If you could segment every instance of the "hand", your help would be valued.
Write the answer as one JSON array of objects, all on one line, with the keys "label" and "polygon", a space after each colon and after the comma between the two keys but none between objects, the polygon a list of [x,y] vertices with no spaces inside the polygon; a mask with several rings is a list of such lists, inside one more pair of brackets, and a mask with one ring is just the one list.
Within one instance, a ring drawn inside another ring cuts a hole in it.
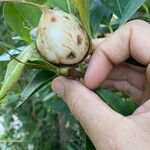
[{"label": "hand", "polygon": [[[70,80],[63,77],[59,77],[55,79],[52,83],[52,87],[53,91],[60,95],[65,101],[73,114],[83,127],[86,132],[94,144],[96,149],[109,150],[149,150],[150,144],[150,84],[150,43],[149,45],[150,37],[150,26],[148,23],[141,21],[133,21],[128,23],[119,29],[101,43],[98,39],[93,41],[93,46],[94,52],[85,76],[84,85],[76,81]],[[118,89],[124,91],[128,94],[132,95],[135,99],[135,101],[141,105],[131,116],[125,117],[118,113],[114,111],[108,106],[94,93],[88,89],[93,89],[99,86],[108,87]],[[130,56],[137,60],[141,64],[147,65],[147,68],[145,69],[134,68],[123,63]]]}]

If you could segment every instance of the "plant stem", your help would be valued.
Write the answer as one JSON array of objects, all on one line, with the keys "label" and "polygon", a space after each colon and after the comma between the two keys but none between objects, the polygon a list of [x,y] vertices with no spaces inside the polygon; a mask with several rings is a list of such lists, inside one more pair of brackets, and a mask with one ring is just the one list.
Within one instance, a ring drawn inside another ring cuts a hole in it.
[{"label": "plant stem", "polygon": [[59,75],[68,76],[69,67],[66,67],[62,68],[58,68],[57,71],[56,75],[59,76]]},{"label": "plant stem", "polygon": [[57,73],[57,71],[58,67],[48,62],[44,61],[45,69],[55,73],[56,75]]},{"label": "plant stem", "polygon": [[147,16],[148,16],[148,21],[150,21],[150,13],[148,8],[144,3],[143,7],[145,11]]},{"label": "plant stem", "polygon": [[113,33],[113,29],[110,23],[107,25],[110,31],[110,33]]},{"label": "plant stem", "polygon": [[68,10],[70,14],[72,13],[71,10],[69,0],[67,0],[67,4]]}]

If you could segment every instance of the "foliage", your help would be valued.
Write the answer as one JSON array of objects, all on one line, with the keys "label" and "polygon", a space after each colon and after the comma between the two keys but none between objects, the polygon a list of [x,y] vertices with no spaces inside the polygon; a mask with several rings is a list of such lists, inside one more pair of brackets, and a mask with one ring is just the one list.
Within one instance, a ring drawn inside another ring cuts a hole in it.
[{"label": "foliage", "polygon": [[[39,24],[38,23],[41,14],[41,10],[27,5],[15,3],[0,3],[1,22],[0,27],[4,32],[0,33],[0,45],[2,45],[1,49],[8,50],[0,56],[1,72],[0,77],[1,81],[0,85],[2,86],[2,80],[4,77],[4,72],[8,63],[6,75],[3,83],[9,92],[8,81],[14,89],[5,98],[5,103],[2,103],[0,109],[0,119],[2,126],[4,129],[4,133],[0,133],[0,145],[1,149],[15,150],[30,149],[43,149],[41,150],[58,149],[73,150],[88,149],[92,146],[91,142],[86,138],[85,134],[80,126],[70,113],[63,101],[52,92],[50,88],[51,80],[56,76],[52,72],[40,66],[44,66],[39,61],[38,55],[34,55],[34,59],[29,58],[30,54],[20,59],[20,54],[23,50],[19,48],[34,42],[30,37],[30,31]],[[50,8],[54,8],[56,7],[79,17],[84,25],[88,33],[91,34],[92,38],[103,37],[108,33],[112,32],[119,28],[119,26],[130,20],[137,19],[141,19],[150,22],[150,4],[149,0],[123,0],[125,1],[117,0],[85,0],[82,2],[78,0],[27,0]],[[107,89],[97,89],[95,92],[111,107],[115,110],[124,115],[130,115],[138,106],[132,101],[132,99],[119,92],[115,92]],[[19,79],[21,72],[22,75],[16,86],[14,86],[15,82]],[[17,62],[16,58],[24,63]],[[12,58],[8,55],[8,51],[12,56]],[[13,72],[19,73],[14,76]],[[133,61],[129,63],[136,64]],[[13,37],[14,41],[9,37]],[[24,64],[28,62],[28,66]],[[4,89],[3,95],[6,91]],[[3,24],[7,24],[7,27]],[[2,7],[3,9],[3,15],[2,12]],[[5,81],[9,78],[9,80]]]}]

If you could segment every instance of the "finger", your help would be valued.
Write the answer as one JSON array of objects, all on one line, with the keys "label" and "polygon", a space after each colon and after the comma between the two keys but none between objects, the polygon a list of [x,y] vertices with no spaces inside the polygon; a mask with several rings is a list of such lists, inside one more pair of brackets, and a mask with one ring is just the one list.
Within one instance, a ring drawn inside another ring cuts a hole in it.
[{"label": "finger", "polygon": [[61,95],[67,104],[73,114],[83,127],[89,136],[93,141],[95,145],[103,144],[100,142],[105,142],[107,133],[111,134],[110,133],[114,130],[111,128],[117,129],[117,127],[116,127],[119,122],[120,125],[120,122],[123,116],[115,112],[111,109],[104,103],[101,101],[97,95],[86,88],[78,82],[77,81],[69,80],[65,78],[61,77],[59,77],[52,82],[52,87],[53,91]]},{"label": "finger", "polygon": [[150,36],[150,25],[147,23],[143,21],[132,21],[119,29],[114,33],[107,38],[97,49],[94,53],[92,57],[91,61],[86,72],[84,82],[87,87],[92,89],[95,88],[101,84],[105,79],[112,69],[114,65],[118,64],[124,61],[131,55],[134,59],[143,64],[146,65],[150,62],[150,46],[149,42]]},{"label": "finger", "polygon": [[109,79],[105,81],[101,84],[101,87],[110,88],[117,90],[119,90],[127,94],[128,95],[132,96],[136,102],[136,103],[141,104],[141,100],[143,95],[143,91],[137,88],[132,85],[127,81],[119,81],[109,80]]},{"label": "finger", "polygon": [[[147,101],[138,108],[137,108],[133,114],[133,115],[137,116],[137,115],[150,112],[150,100]],[[150,118],[150,115],[148,115],[149,116]],[[149,120],[150,120],[150,119],[149,118]]]},{"label": "finger", "polygon": [[126,65],[118,65],[117,67],[116,65],[108,76],[108,79],[115,80],[120,80],[118,81],[122,80],[127,81],[132,85],[141,90],[144,90],[145,77],[145,73],[132,69]]},{"label": "finger", "polygon": [[148,81],[147,80],[146,78],[145,83],[144,92],[141,102],[142,104],[146,102],[146,101],[150,99],[150,85]]},{"label": "finger", "polygon": [[101,38],[97,39],[93,39],[92,42],[92,48],[93,50],[97,49],[102,42],[105,42],[103,41],[107,38]]},{"label": "finger", "polygon": [[140,128],[145,130],[146,132],[146,133],[150,134],[150,100],[149,100],[142,105],[134,112],[132,116],[128,117],[131,119],[135,122],[137,123],[138,127],[140,127]]}]

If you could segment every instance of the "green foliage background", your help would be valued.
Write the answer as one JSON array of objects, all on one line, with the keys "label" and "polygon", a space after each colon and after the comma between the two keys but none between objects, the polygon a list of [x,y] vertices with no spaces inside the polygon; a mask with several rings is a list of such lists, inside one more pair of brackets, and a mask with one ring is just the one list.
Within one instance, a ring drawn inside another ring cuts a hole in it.
[{"label": "green foliage background", "polygon": [[[9,92],[6,102],[1,104],[0,111],[0,122],[1,126],[0,131],[0,149],[5,150],[33,150],[72,150],[91,149],[86,140],[86,135],[78,123],[71,114],[63,101],[52,92],[50,88],[51,80],[55,75],[47,71],[34,68],[26,67],[21,77],[16,86],[14,86],[13,91]],[[135,19],[141,19],[150,22],[150,2],[142,0],[124,0],[126,1],[118,0],[89,0],[90,12],[90,25],[93,38],[102,37],[106,34],[114,31],[127,21]],[[9,3],[5,6],[4,13],[2,13],[4,4],[0,4],[0,41],[8,50],[17,47],[23,46],[30,42],[29,32],[33,27],[37,26],[38,20],[41,13],[39,10],[34,10],[27,6],[23,6],[20,4],[15,4]],[[109,105],[117,111],[125,115],[131,114],[132,110],[125,111],[124,105],[121,100],[130,102],[128,104],[133,108],[137,107],[131,102],[132,99],[119,92],[109,91],[106,89],[100,89],[95,92]],[[67,0],[39,0],[29,0],[33,2],[46,5],[52,8],[54,7],[58,7],[69,13]],[[1,87],[3,81],[7,63],[11,58],[0,49],[0,67],[1,71],[0,78],[0,83]],[[76,15],[76,11],[73,7],[73,1],[69,0],[70,4],[70,11]],[[22,95],[29,98],[22,103],[16,108],[17,104],[22,100]],[[18,12],[21,12],[23,17],[20,17]],[[17,16],[12,19],[12,13]],[[23,32],[19,30],[21,25]],[[33,20],[33,13],[36,17]],[[22,37],[22,39],[18,37],[18,35]],[[29,95],[30,91],[32,91],[31,95]],[[118,100],[117,104],[114,100]],[[2,134],[2,129],[5,131]],[[25,88],[28,92],[26,90],[22,93]],[[16,53],[12,55],[16,56]],[[27,88],[26,86],[30,82]]]}]

